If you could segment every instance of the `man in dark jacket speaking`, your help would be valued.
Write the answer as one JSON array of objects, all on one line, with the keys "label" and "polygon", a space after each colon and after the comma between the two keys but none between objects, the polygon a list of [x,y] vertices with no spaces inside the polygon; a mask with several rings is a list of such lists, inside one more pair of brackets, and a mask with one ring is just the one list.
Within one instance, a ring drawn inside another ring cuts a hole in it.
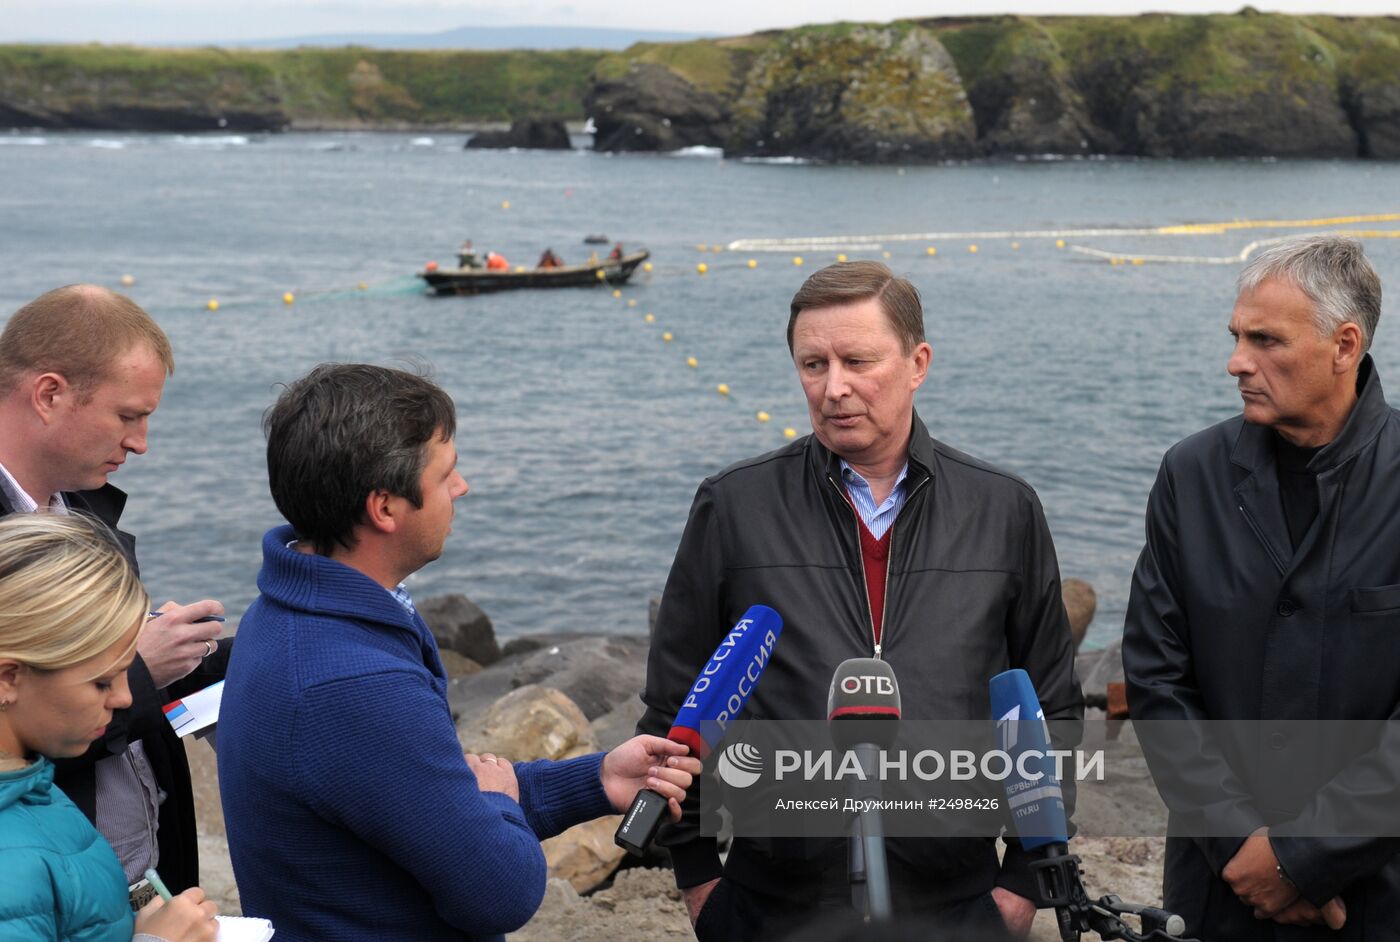
[{"label": "man in dark jacket speaking", "polygon": [[[917,290],[878,262],[852,262],[826,267],[807,280],[791,302],[788,341],[808,404],[813,433],[775,452],[739,463],[706,480],[698,490],[664,591],[650,652],[640,732],[665,733],[697,672],[730,626],[755,602],[773,606],[784,619],[782,642],[746,707],[746,718],[773,720],[824,720],[831,674],[845,658],[876,657],[888,661],[901,685],[904,718],[914,720],[986,720],[990,714],[988,679],[1009,667],[1025,668],[1038,689],[1047,720],[1078,718],[1083,712],[1055,554],[1040,502],[1026,482],[935,441],[914,412],[914,398],[931,362]],[[722,869],[713,836],[702,836],[694,801],[684,818],[662,835],[700,939],[778,939],[788,930],[851,906],[845,838],[736,838]],[[893,909],[897,916],[919,916],[968,938],[1027,929],[1034,914],[1027,854],[1013,842],[999,863],[993,838],[889,838],[888,847]]]},{"label": "man in dark jacket speaking", "polygon": [[[1172,821],[1165,867],[1165,904],[1207,940],[1400,939],[1400,839],[1337,830],[1335,822],[1389,819],[1400,774],[1388,729],[1367,748],[1338,747],[1335,740],[1360,721],[1395,720],[1400,704],[1400,420],[1386,402],[1369,349],[1380,314],[1381,282],[1356,241],[1328,236],[1293,239],[1266,250],[1243,270],[1229,329],[1236,342],[1226,369],[1238,382],[1244,413],[1187,438],[1167,451],[1148,500],[1145,547],[1134,574],[1122,648],[1131,713],[1170,742],[1170,754],[1153,746],[1157,735],[1139,731]],[[1323,738],[1314,721],[1350,721]]]}]

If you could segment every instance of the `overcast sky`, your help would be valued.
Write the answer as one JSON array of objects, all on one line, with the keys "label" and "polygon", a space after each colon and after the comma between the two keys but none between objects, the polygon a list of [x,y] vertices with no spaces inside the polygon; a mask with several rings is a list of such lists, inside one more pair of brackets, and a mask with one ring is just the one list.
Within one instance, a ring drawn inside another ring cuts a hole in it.
[{"label": "overcast sky", "polygon": [[[161,43],[215,42],[315,34],[359,32],[434,32],[466,26],[552,25],[672,30],[737,35],[761,29],[846,19],[881,21],[904,17],[1003,12],[1132,14],[1146,10],[1178,12],[1233,12],[1244,4],[1198,0],[951,0],[759,0],[715,0],[692,2],[645,0],[577,0],[573,2],[476,2],[472,0],[0,0],[0,42],[26,41]],[[1400,0],[1257,0],[1255,7],[1272,11],[1378,15],[1400,13]]]}]

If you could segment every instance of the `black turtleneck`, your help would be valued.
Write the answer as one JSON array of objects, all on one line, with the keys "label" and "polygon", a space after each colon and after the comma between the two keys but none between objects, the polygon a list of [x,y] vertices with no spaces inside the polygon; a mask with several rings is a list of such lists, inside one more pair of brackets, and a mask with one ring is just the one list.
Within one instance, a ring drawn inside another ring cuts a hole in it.
[{"label": "black turtleneck", "polygon": [[1311,448],[1300,447],[1289,442],[1275,430],[1273,440],[1282,506],[1293,549],[1297,549],[1308,529],[1316,518],[1319,508],[1316,474],[1307,470],[1307,466],[1313,457],[1320,451],[1322,446]]}]

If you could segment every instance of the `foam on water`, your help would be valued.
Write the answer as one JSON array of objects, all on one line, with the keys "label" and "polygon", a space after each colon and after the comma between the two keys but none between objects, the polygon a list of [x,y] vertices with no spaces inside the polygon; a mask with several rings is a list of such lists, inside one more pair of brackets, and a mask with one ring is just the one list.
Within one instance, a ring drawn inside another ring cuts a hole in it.
[{"label": "foam on water", "polygon": [[702,145],[695,145],[668,152],[666,156],[679,157],[722,158],[724,154],[722,148]]},{"label": "foam on water", "polygon": [[243,135],[175,135],[172,139],[175,144],[188,146],[221,148],[228,147],[237,147],[249,144],[249,138]]}]

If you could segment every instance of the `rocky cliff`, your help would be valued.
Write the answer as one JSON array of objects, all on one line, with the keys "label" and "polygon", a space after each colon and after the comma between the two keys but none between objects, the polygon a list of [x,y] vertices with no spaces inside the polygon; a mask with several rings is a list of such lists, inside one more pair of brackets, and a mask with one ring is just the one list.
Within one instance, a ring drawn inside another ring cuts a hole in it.
[{"label": "rocky cliff", "polygon": [[[733,155],[793,155],[840,161],[903,162],[980,155],[1101,154],[1160,157],[1400,157],[1400,18],[1263,15],[1248,7],[1235,15],[1187,16],[1148,14],[1132,17],[986,17],[908,21],[881,26],[851,24],[811,27],[721,41],[745,52],[709,58],[705,120],[687,114],[691,137],[720,143]],[[653,47],[636,47],[600,61],[588,111],[615,100],[646,101],[649,85],[687,79]],[[633,126],[662,125],[673,117],[660,101],[628,111]],[[612,150],[615,141],[600,135],[598,147]]]},{"label": "rocky cliff", "polygon": [[865,162],[914,161],[973,154],[976,125],[952,57],[931,32],[905,23],[881,27],[839,24],[784,32],[757,57],[744,79],[726,139],[727,152],[761,156],[794,156]]}]

